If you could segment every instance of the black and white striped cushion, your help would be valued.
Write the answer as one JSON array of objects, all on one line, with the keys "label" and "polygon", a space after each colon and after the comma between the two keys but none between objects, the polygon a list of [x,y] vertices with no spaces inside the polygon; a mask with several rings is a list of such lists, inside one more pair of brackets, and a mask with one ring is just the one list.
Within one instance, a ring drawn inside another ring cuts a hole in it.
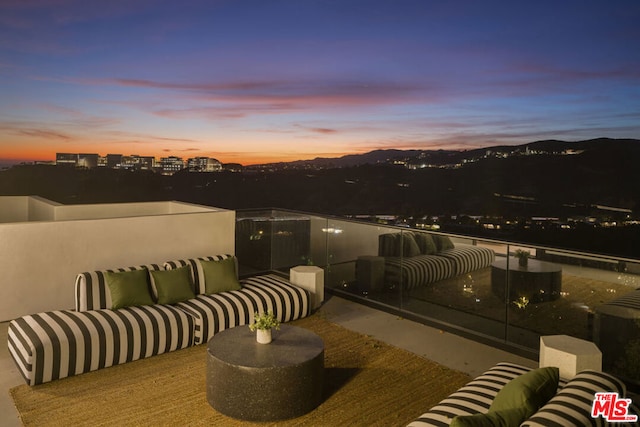
[{"label": "black and white striped cushion", "polygon": [[460,415],[471,415],[479,413],[487,413],[496,395],[510,381],[532,369],[511,363],[500,363],[495,366],[456,391],[408,425],[411,427],[442,426],[448,426],[454,417]]},{"label": "black and white striped cushion", "polygon": [[385,258],[385,280],[387,284],[394,285],[401,285],[406,289],[410,289],[432,283],[452,277],[455,271],[455,267],[452,261],[447,258],[434,255],[418,255],[418,256],[406,258],[392,257]]},{"label": "black and white striped cushion", "polygon": [[[566,384],[555,396],[526,421],[521,425],[527,427],[566,426],[603,426],[609,424],[601,418],[593,419],[591,413],[595,392],[617,392],[620,397],[626,396],[626,388],[623,382],[612,376],[602,372],[586,370],[579,373]],[[625,423],[624,426],[638,425]]]},{"label": "black and white striped cushion", "polygon": [[[196,295],[202,294],[206,294],[205,280],[204,271],[199,261],[201,260],[206,261],[218,261],[235,256],[229,254],[201,257],[195,259],[184,259],[164,262],[164,268],[169,270],[190,265],[192,277],[192,281],[194,288],[192,289]],[[236,278],[238,271],[237,259],[236,260]]]},{"label": "black and white striped cushion", "polygon": [[195,320],[195,344],[206,343],[214,334],[226,329],[237,326],[251,324],[255,312],[273,311],[277,318],[282,322],[287,322],[308,316],[311,310],[308,292],[291,284],[286,280],[275,275],[269,274],[241,280],[241,290],[208,295],[199,295],[194,299],[179,303],[175,306],[194,316]]},{"label": "black and white striped cushion", "polygon": [[495,252],[491,249],[479,246],[458,244],[454,247],[456,248],[441,251],[436,254],[439,256],[443,256],[452,260],[455,266],[455,275],[460,275],[490,266],[495,261]]},{"label": "black and white striped cushion", "polygon": [[26,382],[30,385],[34,385],[123,363],[187,347],[193,345],[194,318],[173,306],[163,305],[128,307],[117,310],[108,309],[79,312],[68,310],[48,312],[25,316],[10,322],[8,330],[8,342],[9,350]]},{"label": "black and white striped cushion", "polygon": [[111,295],[108,287],[105,282],[104,274],[106,271],[115,272],[131,271],[143,269],[154,270],[161,270],[160,266],[156,264],[150,264],[146,265],[136,266],[125,268],[120,268],[111,270],[88,272],[78,274],[75,283],[75,307],[76,311],[83,311],[103,309],[111,309],[112,305]]}]

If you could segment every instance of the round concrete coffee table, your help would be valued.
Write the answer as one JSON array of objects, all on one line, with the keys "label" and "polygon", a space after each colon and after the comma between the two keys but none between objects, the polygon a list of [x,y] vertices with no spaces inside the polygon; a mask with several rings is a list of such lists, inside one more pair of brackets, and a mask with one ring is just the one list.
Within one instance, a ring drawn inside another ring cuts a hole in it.
[{"label": "round concrete coffee table", "polygon": [[273,330],[273,341],[269,344],[257,343],[255,333],[250,331],[249,326],[240,326],[217,333],[207,344],[207,400],[212,407],[225,415],[238,419],[250,421],[272,421],[293,418],[306,414],[321,404],[324,369],[324,344],[319,336],[305,329],[288,325],[281,325],[279,331]]},{"label": "round concrete coffee table", "polygon": [[560,265],[548,262],[530,259],[526,266],[521,266],[516,258],[511,258],[508,263],[506,259],[497,260],[492,264],[491,279],[492,292],[503,300],[505,296],[507,284],[507,277],[510,290],[509,295],[509,300],[514,300],[520,297],[524,297],[528,298],[533,302],[537,302],[550,301],[559,298],[562,287],[562,269]]}]

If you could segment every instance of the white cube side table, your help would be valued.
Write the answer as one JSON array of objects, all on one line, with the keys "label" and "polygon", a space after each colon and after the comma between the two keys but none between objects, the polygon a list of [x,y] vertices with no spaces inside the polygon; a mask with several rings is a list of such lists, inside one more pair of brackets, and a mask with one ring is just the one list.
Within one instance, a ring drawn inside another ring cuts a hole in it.
[{"label": "white cube side table", "polygon": [[592,342],[565,335],[540,336],[540,350],[539,367],[555,366],[559,368],[559,373],[561,378],[570,379],[574,377],[577,373],[587,369],[591,370],[602,371],[602,354],[596,345]]},{"label": "white cube side table", "polygon": [[311,303],[312,309],[316,309],[320,306],[324,299],[324,271],[322,268],[315,266],[297,266],[290,269],[290,282],[295,285],[308,291],[311,293]]}]

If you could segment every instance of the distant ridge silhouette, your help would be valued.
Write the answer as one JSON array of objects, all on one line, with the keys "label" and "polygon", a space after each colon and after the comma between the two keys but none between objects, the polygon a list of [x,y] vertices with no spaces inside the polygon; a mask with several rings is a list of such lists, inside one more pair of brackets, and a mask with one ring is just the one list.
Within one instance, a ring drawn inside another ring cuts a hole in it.
[{"label": "distant ridge silhouette", "polygon": [[587,150],[607,149],[616,150],[625,149],[640,150],[640,139],[615,139],[605,137],[573,142],[558,140],[543,140],[517,145],[505,145],[491,146],[466,150],[426,150],[412,149],[408,150],[394,149],[380,149],[361,154],[350,154],[335,158],[319,157],[309,160],[300,160],[288,162],[280,162],[257,165],[253,167],[270,167],[288,165],[294,166],[339,167],[348,167],[361,165],[386,163],[396,160],[416,160],[421,156],[427,156],[431,162],[442,163],[455,161],[468,157],[482,155],[488,151],[503,153],[508,153],[518,149],[524,150],[527,146],[532,150],[544,151]]}]

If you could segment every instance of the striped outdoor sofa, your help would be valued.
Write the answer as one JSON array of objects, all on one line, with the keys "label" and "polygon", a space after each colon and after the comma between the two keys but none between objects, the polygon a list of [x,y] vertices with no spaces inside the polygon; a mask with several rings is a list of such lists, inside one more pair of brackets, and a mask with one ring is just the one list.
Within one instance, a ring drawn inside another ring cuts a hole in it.
[{"label": "striped outdoor sofa", "polygon": [[[591,417],[592,404],[596,392],[617,392],[620,397],[626,397],[626,386],[622,381],[606,373],[587,370],[579,373],[570,380],[560,379],[558,393],[520,426],[528,427],[551,426],[563,427],[568,426],[600,426],[608,424],[600,417],[595,419]],[[500,390],[511,380],[531,370],[531,368],[504,362],[496,365],[450,395],[428,411],[409,424],[409,427],[448,426],[454,417],[488,412],[492,402]],[[631,406],[631,412],[637,414],[637,406]],[[624,425],[638,426],[638,423],[617,424]]]},{"label": "striped outdoor sofa", "polygon": [[[193,345],[194,319],[182,310],[170,305],[137,306],[111,310],[111,297],[104,279],[104,271],[78,274],[76,281],[76,309],[55,311],[24,316],[9,322],[8,339],[9,350],[27,384],[34,385],[119,364],[187,347]],[[110,270],[116,271],[137,270],[143,268],[158,270],[158,264]]]},{"label": "striped outdoor sofa", "polygon": [[[280,322],[287,322],[308,316],[311,312],[310,299],[308,292],[291,284],[286,280],[273,274],[262,275],[240,280],[241,290],[209,295],[205,294],[204,287],[203,273],[199,263],[194,259],[172,261],[165,263],[165,268],[170,269],[190,265],[194,274],[194,282],[198,290],[196,298],[179,303],[175,306],[194,317],[195,321],[194,339],[196,344],[206,343],[214,334],[231,327],[252,324],[255,312],[273,311]],[[212,257],[201,258],[201,260],[212,260]]]},{"label": "striped outdoor sofa", "polygon": [[617,298],[595,307],[594,314],[594,325],[593,334],[594,342],[602,349],[603,357],[602,363],[603,369],[618,369],[627,370],[628,366],[637,366],[637,360],[628,360],[638,350],[629,350],[635,347],[636,349],[640,348],[640,288],[631,291]]},{"label": "striped outdoor sofa", "polygon": [[445,246],[439,246],[435,242],[430,246],[419,244],[415,240],[428,241],[436,237],[425,233],[404,232],[383,234],[379,236],[379,246],[378,255],[385,258],[385,283],[390,286],[401,286],[408,290],[433,283],[490,266],[496,257],[493,250],[480,246],[464,244],[453,244],[447,236],[439,236],[435,240],[439,242],[446,242]]},{"label": "striped outdoor sofa", "polygon": [[[213,295],[202,295],[204,286],[201,268],[193,268],[194,275],[201,274],[198,281],[194,281],[196,298],[173,305],[149,305],[111,309],[111,296],[102,271],[78,274],[75,285],[76,310],[61,310],[24,316],[11,321],[8,328],[8,345],[10,353],[27,384],[35,385],[62,378],[132,361],[206,342],[215,333],[230,327],[247,324],[253,321],[254,312],[273,310],[277,317],[284,322],[307,316],[311,312],[309,293],[274,275],[259,276],[241,281],[242,289]],[[123,268],[108,271],[126,271],[143,269],[156,270],[163,268],[156,264]],[[201,259],[225,259],[230,254]],[[196,260],[186,260],[189,265],[200,265]]]}]

